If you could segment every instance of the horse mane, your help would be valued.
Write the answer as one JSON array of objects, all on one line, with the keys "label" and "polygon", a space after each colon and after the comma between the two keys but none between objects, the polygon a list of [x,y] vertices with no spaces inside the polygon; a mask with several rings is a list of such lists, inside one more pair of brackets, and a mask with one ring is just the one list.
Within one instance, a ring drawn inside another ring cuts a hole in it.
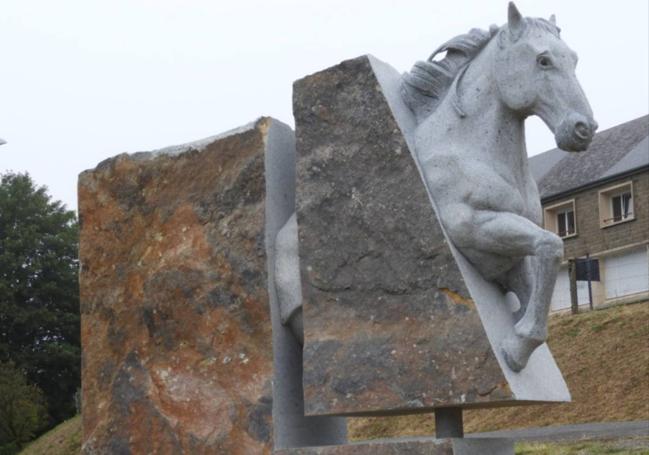
[{"label": "horse mane", "polygon": [[[468,33],[457,36],[448,41],[434,51],[426,61],[417,61],[409,72],[405,73],[401,79],[400,91],[403,100],[414,114],[418,123],[430,115],[444,98],[455,81],[460,78],[470,63],[491,40],[502,30],[506,30],[507,26],[499,27],[492,25],[488,31],[480,29],[471,29]],[[541,18],[525,18],[526,30],[538,27],[559,37],[560,29],[553,23]],[[443,52],[447,52],[443,59],[435,60],[436,56]],[[463,116],[459,103],[454,108]]]}]

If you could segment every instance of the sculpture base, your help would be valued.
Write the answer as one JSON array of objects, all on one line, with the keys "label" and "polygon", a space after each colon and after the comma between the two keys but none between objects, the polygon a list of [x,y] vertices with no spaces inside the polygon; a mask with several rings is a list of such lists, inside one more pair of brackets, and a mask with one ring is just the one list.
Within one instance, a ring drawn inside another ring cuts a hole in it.
[{"label": "sculpture base", "polygon": [[424,438],[405,438],[403,439],[383,439],[338,445],[318,447],[308,447],[285,449],[276,449],[273,454],[278,455],[394,455],[398,454],[419,455],[514,455],[514,440],[495,438],[446,438],[442,439]]}]

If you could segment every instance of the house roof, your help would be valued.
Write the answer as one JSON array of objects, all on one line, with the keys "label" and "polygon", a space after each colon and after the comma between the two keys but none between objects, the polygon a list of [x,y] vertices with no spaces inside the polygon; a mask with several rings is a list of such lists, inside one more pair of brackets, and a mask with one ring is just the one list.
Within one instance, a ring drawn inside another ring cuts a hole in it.
[{"label": "house roof", "polygon": [[538,185],[541,199],[546,199],[556,195],[620,175],[639,168],[649,166],[649,114],[597,133],[587,151],[583,152],[566,152],[559,149],[553,149],[529,158],[530,170]]}]

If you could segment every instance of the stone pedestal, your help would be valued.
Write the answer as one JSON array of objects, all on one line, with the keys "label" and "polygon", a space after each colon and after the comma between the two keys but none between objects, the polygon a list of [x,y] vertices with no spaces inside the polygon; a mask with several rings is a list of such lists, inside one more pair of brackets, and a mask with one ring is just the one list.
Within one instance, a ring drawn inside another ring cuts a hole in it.
[{"label": "stone pedestal", "polygon": [[292,136],[291,129],[266,118],[224,135],[156,152],[117,156],[80,175],[79,190],[83,372],[83,452],[90,454],[162,453],[184,454],[260,454],[272,451],[272,371],[271,322],[266,276],[264,155],[272,134]]},{"label": "stone pedestal", "polygon": [[504,439],[472,438],[439,439],[421,438],[405,438],[403,439],[391,439],[354,443],[337,446],[315,447],[278,450],[273,453],[276,455],[514,455],[514,441]]},{"label": "stone pedestal", "polygon": [[484,407],[570,400],[568,390],[546,345],[538,349],[522,373],[510,371],[498,350],[501,339],[513,330],[514,320],[501,291],[483,279],[447,240],[413,154],[414,117],[399,99],[399,73],[372,57],[364,56],[338,65],[295,82],[294,105],[297,143],[297,205],[305,330],[304,363],[305,414],[310,415],[381,415],[430,411],[437,407]]}]

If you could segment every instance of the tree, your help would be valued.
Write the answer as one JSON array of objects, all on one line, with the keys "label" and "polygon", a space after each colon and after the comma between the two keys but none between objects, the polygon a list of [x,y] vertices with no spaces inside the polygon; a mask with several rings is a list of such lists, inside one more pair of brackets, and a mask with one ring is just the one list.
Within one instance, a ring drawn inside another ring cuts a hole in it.
[{"label": "tree", "polygon": [[12,362],[0,362],[0,449],[5,453],[11,453],[21,448],[24,443],[32,439],[36,430],[43,427],[47,419],[41,390],[37,386],[28,384],[23,373],[15,367]]},{"label": "tree", "polygon": [[47,400],[49,412],[55,423],[73,415],[75,410],[73,396],[80,383],[80,326],[78,284],[78,226],[74,212],[68,210],[58,201],[51,201],[45,187],[37,187],[27,174],[7,173],[0,177],[0,361],[12,361],[27,374],[28,380],[41,388]]}]

